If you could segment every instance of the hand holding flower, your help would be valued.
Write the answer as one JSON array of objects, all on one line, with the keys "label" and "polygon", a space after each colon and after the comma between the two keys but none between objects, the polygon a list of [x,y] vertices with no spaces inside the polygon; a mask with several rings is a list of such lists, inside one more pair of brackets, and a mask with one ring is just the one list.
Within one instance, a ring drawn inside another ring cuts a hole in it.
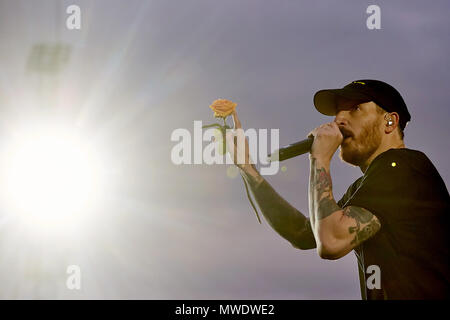
[{"label": "hand holding flower", "polygon": [[[220,143],[222,143],[223,149],[222,154],[226,154],[227,147],[228,143],[228,150],[236,166],[245,172],[250,172],[254,171],[257,176],[257,171],[252,162],[249,155],[249,147],[247,139],[245,137],[242,127],[235,110],[237,104],[227,99],[217,99],[209,106],[214,112],[214,117],[223,118],[224,125],[217,123],[203,126],[202,128],[218,127],[221,134],[221,139],[216,139]],[[261,223],[261,220],[249,193],[247,183],[241,172],[241,176],[245,185],[247,196],[254,210],[259,223]],[[232,129],[226,123],[226,118],[230,115],[232,115],[234,124],[234,133],[226,129]]]}]

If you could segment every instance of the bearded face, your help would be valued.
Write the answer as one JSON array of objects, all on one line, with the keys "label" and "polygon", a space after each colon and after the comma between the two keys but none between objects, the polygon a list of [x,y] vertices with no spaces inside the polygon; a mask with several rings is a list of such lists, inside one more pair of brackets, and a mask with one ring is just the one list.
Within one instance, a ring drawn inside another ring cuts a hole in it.
[{"label": "bearded face", "polygon": [[373,117],[369,119],[366,118],[366,121],[358,121],[358,128],[354,125],[354,130],[349,130],[344,128],[340,129],[344,137],[340,150],[340,157],[343,161],[356,166],[360,166],[365,163],[368,158],[377,150],[381,143],[382,137],[380,129],[380,119],[377,117]]}]

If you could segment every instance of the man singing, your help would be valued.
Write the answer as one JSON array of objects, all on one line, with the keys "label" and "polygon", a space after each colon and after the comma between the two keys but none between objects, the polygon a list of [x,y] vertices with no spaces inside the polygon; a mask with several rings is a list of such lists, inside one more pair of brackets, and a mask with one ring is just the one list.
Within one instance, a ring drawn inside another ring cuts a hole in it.
[{"label": "man singing", "polygon": [[[323,114],[335,117],[332,122],[321,125],[310,132],[314,139],[310,155],[309,219],[281,197],[250,163],[246,140],[245,163],[237,165],[248,184],[261,211],[272,228],[296,248],[304,250],[316,248],[320,257],[326,259],[339,259],[354,249],[358,262],[362,299],[439,299],[450,298],[449,233],[450,198],[445,184],[434,166],[424,153],[406,148],[403,140],[405,125],[411,118],[405,103],[398,91],[386,83],[375,80],[357,80],[340,89],[331,89],[318,91],[314,97],[314,104],[317,110]],[[344,196],[337,202],[333,195],[330,161],[340,145],[340,159],[360,168],[363,175],[350,186]],[[367,286],[365,275],[369,266],[376,266],[380,272],[381,286]],[[237,151],[237,141],[228,136],[227,140],[232,157],[236,159]],[[235,130],[242,127],[235,111],[233,117]]]}]

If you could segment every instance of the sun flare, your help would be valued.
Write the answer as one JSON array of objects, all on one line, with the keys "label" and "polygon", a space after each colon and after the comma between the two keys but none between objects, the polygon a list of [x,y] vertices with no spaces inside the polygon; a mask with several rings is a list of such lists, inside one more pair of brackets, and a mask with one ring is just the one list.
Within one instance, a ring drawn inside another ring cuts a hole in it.
[{"label": "sun flare", "polygon": [[50,127],[33,127],[26,130],[18,130],[6,146],[3,170],[3,180],[6,207],[9,213],[36,231],[42,231],[46,233],[55,231],[66,232],[71,228],[79,226],[87,216],[94,210],[104,183],[101,162],[94,148],[77,133],[66,128]]}]

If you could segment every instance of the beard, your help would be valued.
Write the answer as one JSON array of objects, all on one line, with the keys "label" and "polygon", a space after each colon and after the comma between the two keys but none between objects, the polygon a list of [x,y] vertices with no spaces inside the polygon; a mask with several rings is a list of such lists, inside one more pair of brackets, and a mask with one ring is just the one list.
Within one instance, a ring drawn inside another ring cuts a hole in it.
[{"label": "beard", "polygon": [[364,164],[367,160],[378,148],[380,144],[382,139],[381,134],[378,129],[378,123],[377,121],[374,123],[370,123],[365,126],[357,137],[353,136],[343,141],[340,148],[340,156],[341,160],[345,162],[356,166],[360,166]]}]

